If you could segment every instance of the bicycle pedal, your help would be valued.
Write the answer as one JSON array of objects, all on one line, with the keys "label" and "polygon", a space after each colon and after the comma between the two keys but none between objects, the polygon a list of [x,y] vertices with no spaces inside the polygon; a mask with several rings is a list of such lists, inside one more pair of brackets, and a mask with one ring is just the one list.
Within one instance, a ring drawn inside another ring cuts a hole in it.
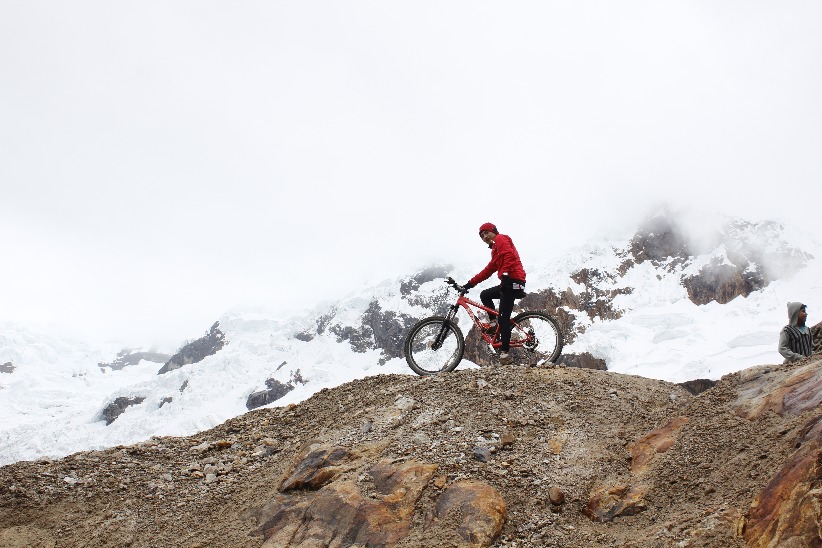
[{"label": "bicycle pedal", "polygon": [[498,328],[498,324],[483,324],[482,331],[487,334],[495,334]]}]

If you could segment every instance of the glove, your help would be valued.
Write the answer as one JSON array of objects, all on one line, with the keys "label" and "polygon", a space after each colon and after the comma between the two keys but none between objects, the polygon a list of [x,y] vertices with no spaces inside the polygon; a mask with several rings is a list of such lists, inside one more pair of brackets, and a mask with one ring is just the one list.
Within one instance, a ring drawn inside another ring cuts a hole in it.
[{"label": "glove", "polygon": [[512,290],[513,283],[507,273],[501,276],[500,293],[506,293]]},{"label": "glove", "polygon": [[465,290],[469,290],[475,286],[469,282],[467,282],[462,286]]}]

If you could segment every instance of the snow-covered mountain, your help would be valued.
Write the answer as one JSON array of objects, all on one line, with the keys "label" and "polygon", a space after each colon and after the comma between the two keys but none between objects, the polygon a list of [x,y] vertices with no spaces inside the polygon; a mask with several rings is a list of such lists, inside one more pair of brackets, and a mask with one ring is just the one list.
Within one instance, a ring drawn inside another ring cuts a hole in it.
[{"label": "snow-covered mountain", "polygon": [[[386,373],[412,374],[402,355],[401,344],[408,328],[418,319],[443,310],[455,297],[441,281],[447,275],[464,282],[479,268],[435,266],[406,277],[392,279],[295,317],[281,318],[260,311],[230,310],[202,337],[184,346],[172,357],[141,349],[124,352],[42,335],[11,324],[0,325],[0,464],[136,442],[158,435],[187,435],[213,426],[259,405],[285,405],[303,400],[317,391],[370,375]],[[801,300],[808,303],[813,324],[813,305],[820,295],[820,247],[803,233],[773,222],[749,223],[735,218],[695,239],[664,214],[649,221],[628,238],[596,242],[551,262],[527,262],[529,295],[522,302],[522,307],[546,309],[557,317],[567,337],[563,361],[574,365],[574,356],[586,356],[614,371],[679,382],[700,378],[717,379],[727,373],[755,365],[782,361],[775,349],[779,330],[786,322],[786,301]],[[463,314],[458,321],[467,338],[466,358],[460,368],[482,366],[492,359],[469,331],[470,321]],[[475,298],[484,285],[470,293]]]}]

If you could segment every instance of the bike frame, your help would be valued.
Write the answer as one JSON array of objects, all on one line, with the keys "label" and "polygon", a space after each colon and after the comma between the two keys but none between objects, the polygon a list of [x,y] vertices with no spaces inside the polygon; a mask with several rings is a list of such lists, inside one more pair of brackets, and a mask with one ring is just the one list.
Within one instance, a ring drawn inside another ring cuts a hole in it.
[{"label": "bike frame", "polygon": [[[461,307],[467,312],[482,337],[489,346],[494,349],[500,348],[502,343],[498,340],[499,326],[492,337],[482,329],[482,323],[471,308],[474,308],[489,313],[489,317],[494,316],[498,316],[498,311],[487,307],[468,298],[464,294],[460,294],[455,304],[451,306],[446,318],[449,321],[453,320]],[[510,347],[522,347],[533,336],[521,329],[520,326],[511,320],[511,329],[517,328],[527,335],[524,339],[514,340],[510,341]],[[445,333],[445,325],[436,340],[441,344],[441,340]]]}]

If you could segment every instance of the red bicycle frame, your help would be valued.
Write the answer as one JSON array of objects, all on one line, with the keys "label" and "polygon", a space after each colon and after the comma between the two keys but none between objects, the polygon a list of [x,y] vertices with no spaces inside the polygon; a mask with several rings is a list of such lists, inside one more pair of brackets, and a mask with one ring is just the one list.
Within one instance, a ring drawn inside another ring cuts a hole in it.
[{"label": "red bicycle frame", "polygon": [[[472,307],[485,311],[489,314],[489,318],[493,316],[498,316],[498,311],[487,307],[468,298],[464,294],[460,293],[456,303],[452,306],[446,318],[448,321],[453,320],[461,306],[466,311],[482,337],[489,346],[494,349],[500,348],[502,344],[498,337],[500,330],[499,324],[492,337],[484,330],[481,322],[472,309]],[[530,334],[525,333],[526,337],[521,339],[511,340],[510,347],[521,347],[530,338]],[[512,330],[519,327],[515,322],[511,321],[510,323]]]}]

